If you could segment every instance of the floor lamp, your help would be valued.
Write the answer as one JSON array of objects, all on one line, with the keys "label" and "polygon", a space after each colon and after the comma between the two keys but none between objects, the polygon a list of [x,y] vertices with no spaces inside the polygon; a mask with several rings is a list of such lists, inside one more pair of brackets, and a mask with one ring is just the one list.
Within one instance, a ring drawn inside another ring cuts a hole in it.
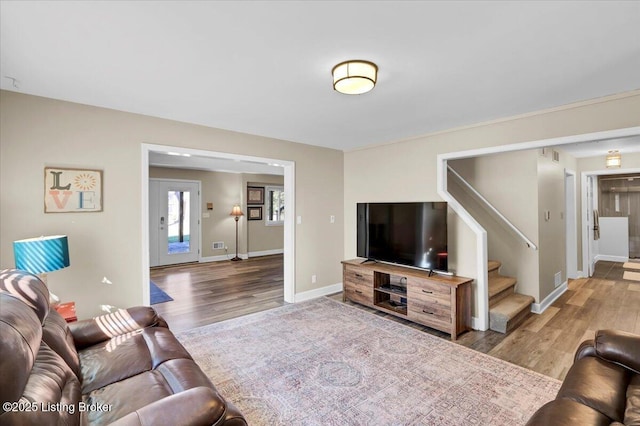
[{"label": "floor lamp", "polygon": [[236,256],[230,260],[233,261],[238,261],[242,260],[238,255],[238,225],[239,217],[244,215],[239,205],[234,205],[230,215],[234,217],[236,225]]},{"label": "floor lamp", "polygon": [[[33,274],[37,274],[48,288],[47,277],[47,273],[70,266],[68,246],[68,240],[66,235],[58,235],[43,237],[26,239],[13,242],[14,256],[17,269],[26,271]],[[59,298],[49,290],[50,306],[57,306],[59,303]]]}]

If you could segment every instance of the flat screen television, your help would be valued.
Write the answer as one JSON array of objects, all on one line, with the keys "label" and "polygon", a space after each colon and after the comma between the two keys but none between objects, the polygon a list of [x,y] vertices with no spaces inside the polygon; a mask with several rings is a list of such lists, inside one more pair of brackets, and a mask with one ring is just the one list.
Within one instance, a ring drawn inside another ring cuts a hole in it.
[{"label": "flat screen television", "polygon": [[448,272],[447,231],[447,202],[402,202],[400,203],[357,203],[357,256],[368,260],[399,264],[439,272]]}]

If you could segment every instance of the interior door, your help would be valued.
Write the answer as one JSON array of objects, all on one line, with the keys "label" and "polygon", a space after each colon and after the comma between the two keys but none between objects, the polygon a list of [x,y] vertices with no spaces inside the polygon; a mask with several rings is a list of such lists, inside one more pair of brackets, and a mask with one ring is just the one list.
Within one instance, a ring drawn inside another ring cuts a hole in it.
[{"label": "interior door", "polygon": [[588,251],[587,256],[588,262],[587,269],[587,274],[590,278],[595,270],[596,256],[598,253],[598,242],[595,237],[596,218],[594,216],[594,212],[597,208],[597,179],[592,176],[587,176],[587,219],[586,230],[588,238],[588,246],[587,244]]},{"label": "interior door", "polygon": [[159,266],[199,261],[199,205],[199,182],[175,180],[151,179],[149,183],[150,216],[149,220],[150,228],[150,266]]}]

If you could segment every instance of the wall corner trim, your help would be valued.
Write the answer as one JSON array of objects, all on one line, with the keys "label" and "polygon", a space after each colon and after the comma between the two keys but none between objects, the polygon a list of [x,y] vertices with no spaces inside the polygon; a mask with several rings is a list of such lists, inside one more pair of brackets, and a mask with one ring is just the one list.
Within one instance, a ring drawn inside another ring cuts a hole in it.
[{"label": "wall corner trim", "polygon": [[474,330],[486,331],[481,329],[481,322],[479,318],[475,317],[471,317],[471,328]]},{"label": "wall corner trim", "polygon": [[540,303],[533,303],[531,306],[531,312],[538,314],[541,314],[553,303],[563,294],[567,291],[568,287],[568,282],[566,281],[559,286],[551,293]]}]

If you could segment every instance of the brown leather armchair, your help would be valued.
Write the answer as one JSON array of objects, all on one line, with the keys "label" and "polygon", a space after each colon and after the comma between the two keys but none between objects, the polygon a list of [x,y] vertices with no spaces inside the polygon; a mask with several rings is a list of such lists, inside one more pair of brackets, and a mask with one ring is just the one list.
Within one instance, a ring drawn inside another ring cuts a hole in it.
[{"label": "brown leather armchair", "polygon": [[176,425],[246,425],[246,421],[238,410],[223,398],[155,311],[149,307],[135,307],[92,319],[69,324],[54,310],[49,309],[49,296],[47,288],[36,276],[17,270],[0,271],[0,398],[3,403],[0,419],[1,425],[94,425],[113,424],[122,426],[167,424]]},{"label": "brown leather armchair", "polygon": [[595,339],[583,342],[577,350],[574,363],[568,372],[558,393],[555,400],[543,405],[532,417],[526,425],[562,426],[567,425],[640,425],[640,335],[611,330],[601,330],[596,332]]}]

